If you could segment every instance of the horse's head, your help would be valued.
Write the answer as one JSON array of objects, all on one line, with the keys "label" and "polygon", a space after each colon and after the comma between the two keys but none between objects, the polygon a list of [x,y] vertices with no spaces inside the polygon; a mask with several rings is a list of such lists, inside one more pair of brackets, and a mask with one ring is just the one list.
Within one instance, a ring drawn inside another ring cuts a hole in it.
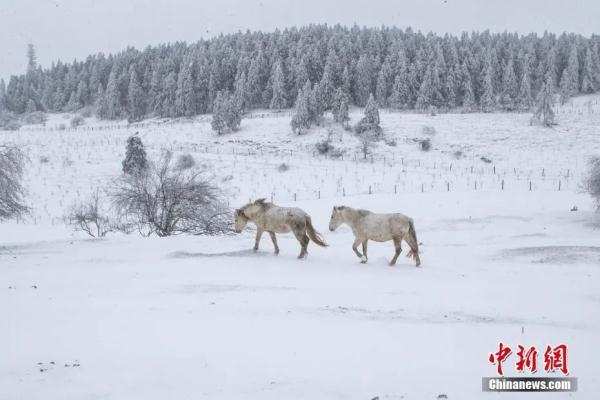
[{"label": "horse's head", "polygon": [[339,227],[344,221],[343,220],[342,212],[343,206],[334,206],[332,212],[329,225],[329,231],[333,231]]},{"label": "horse's head", "polygon": [[234,216],[235,220],[235,231],[240,234],[247,224],[249,220],[249,218],[245,215],[243,210],[241,209],[236,209],[235,212]]}]

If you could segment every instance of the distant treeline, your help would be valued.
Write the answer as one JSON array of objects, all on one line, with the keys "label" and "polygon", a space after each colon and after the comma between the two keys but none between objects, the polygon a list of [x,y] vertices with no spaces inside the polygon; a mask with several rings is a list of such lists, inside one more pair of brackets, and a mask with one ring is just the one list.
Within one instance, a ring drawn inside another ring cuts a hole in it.
[{"label": "distant treeline", "polygon": [[312,25],[269,33],[251,32],[223,35],[191,44],[177,43],[148,47],[142,51],[131,48],[114,55],[97,54],[69,64],[58,61],[46,70],[37,65],[33,46],[28,50],[29,66],[26,74],[11,77],[8,83],[0,82],[0,108],[19,114],[34,111],[59,112],[90,108],[101,118],[139,120],[151,115],[166,117],[192,116],[212,111],[219,93],[236,97],[244,109],[263,108],[281,109],[293,106],[299,92],[308,82],[318,93],[324,109],[331,108],[335,91],[340,88],[355,106],[365,106],[371,92],[380,106],[401,109],[461,109],[465,111],[529,110],[539,92],[546,86],[561,94],[563,100],[579,93],[590,93],[600,89],[600,36],[585,37],[574,34],[517,35],[509,33],[493,34],[486,31],[457,36],[428,34],[395,28],[370,28]]}]

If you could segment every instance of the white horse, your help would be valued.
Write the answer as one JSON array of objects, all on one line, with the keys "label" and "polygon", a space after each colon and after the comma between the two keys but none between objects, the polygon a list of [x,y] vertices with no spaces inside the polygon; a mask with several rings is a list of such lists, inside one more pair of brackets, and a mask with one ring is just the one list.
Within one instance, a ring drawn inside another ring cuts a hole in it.
[{"label": "white horse", "polygon": [[327,245],[323,240],[318,232],[313,227],[310,216],[305,212],[298,208],[279,207],[262,199],[259,199],[252,203],[249,203],[235,211],[235,229],[239,234],[249,222],[253,222],[257,228],[254,250],[258,250],[260,240],[262,235],[265,231],[269,232],[271,238],[275,249],[275,254],[279,254],[279,249],[275,233],[287,233],[292,231],[302,247],[298,258],[304,258],[307,253],[307,247],[309,243],[309,238],[319,246],[326,247]]},{"label": "white horse", "polygon": [[[350,226],[355,237],[352,249],[361,260],[362,263],[366,263],[368,259],[367,254],[367,244],[368,240],[373,240],[379,242],[393,240],[395,247],[395,254],[389,264],[394,266],[401,251],[401,242],[403,239],[407,242],[411,249],[407,256],[415,258],[416,266],[420,266],[418,243],[412,219],[400,213],[388,214],[379,214],[366,210],[353,208],[345,206],[337,206],[333,208],[329,226],[330,231],[337,229],[340,225],[344,223]],[[363,254],[356,248],[362,243]]]}]

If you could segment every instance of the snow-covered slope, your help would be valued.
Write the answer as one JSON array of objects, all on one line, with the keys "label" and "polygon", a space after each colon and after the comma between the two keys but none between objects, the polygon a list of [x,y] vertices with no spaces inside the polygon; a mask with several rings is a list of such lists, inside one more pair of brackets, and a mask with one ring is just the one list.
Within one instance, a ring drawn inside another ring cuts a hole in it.
[{"label": "snow-covered slope", "polygon": [[[34,217],[25,223],[0,224],[0,399],[120,399],[124,398],[315,399],[434,399],[443,393],[450,399],[481,399],[481,377],[496,374],[487,357],[502,341],[512,346],[568,343],[571,376],[579,378],[579,391],[571,398],[594,399],[599,391],[600,323],[600,258],[599,221],[590,198],[578,191],[587,156],[600,151],[600,108],[595,97],[579,98],[559,111],[559,125],[552,130],[528,126],[528,115],[500,114],[427,116],[381,112],[387,142],[396,141],[396,147],[380,142],[374,150],[373,161],[353,161],[359,144],[352,135],[329,125],[297,138],[289,131],[289,116],[281,115],[244,119],[241,132],[217,138],[206,119],[176,122],[150,121],[139,127],[100,129],[103,123],[88,121],[88,130],[54,131],[52,118],[45,129],[0,134],[0,140],[20,143],[32,159],[27,177]],[[178,154],[188,152],[211,168],[216,181],[231,195],[232,207],[259,196],[306,209],[330,246],[324,249],[309,244],[309,258],[297,261],[298,245],[292,235],[279,236],[281,255],[273,255],[270,241],[264,236],[260,252],[252,253],[253,231],[233,236],[152,238],[115,235],[96,241],[71,232],[59,221],[69,205],[119,174],[126,136],[138,130],[152,157],[167,146]],[[400,211],[414,218],[422,253],[422,269],[403,256],[393,269],[386,265],[393,252],[391,243],[371,244],[369,264],[362,265],[351,250],[352,234],[348,228],[326,231],[332,205],[345,204],[382,212]],[[331,127],[334,146],[346,150],[343,161],[313,156],[315,142],[326,137]],[[420,152],[415,141],[425,124],[436,128],[430,152]],[[513,357],[504,367],[515,376]],[[277,167],[285,162],[291,169],[280,173]]]}]

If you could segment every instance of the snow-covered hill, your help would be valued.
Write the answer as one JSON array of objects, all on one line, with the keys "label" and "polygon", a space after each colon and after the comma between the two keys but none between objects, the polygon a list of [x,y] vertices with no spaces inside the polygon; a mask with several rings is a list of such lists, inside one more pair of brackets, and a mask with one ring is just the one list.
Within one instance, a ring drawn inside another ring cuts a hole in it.
[{"label": "snow-covered hill", "polygon": [[[16,142],[30,154],[27,181],[34,216],[27,222],[0,224],[0,316],[0,399],[253,398],[435,399],[444,394],[450,399],[481,399],[481,377],[496,374],[487,357],[501,341],[512,346],[568,343],[571,376],[579,378],[579,391],[571,398],[594,399],[600,390],[598,359],[600,352],[600,242],[597,235],[600,223],[590,198],[578,191],[588,155],[600,152],[600,107],[597,97],[581,97],[559,110],[559,125],[552,130],[528,125],[529,114],[452,114],[433,116],[381,112],[385,136],[365,162],[360,160],[359,145],[353,135],[329,124],[298,138],[289,131],[289,114],[258,113],[242,122],[242,131],[217,138],[206,117],[191,121],[148,121],[136,127],[92,121],[76,131],[52,129],[66,119],[53,115],[45,128],[31,127],[14,133],[0,132],[0,142]],[[291,235],[280,236],[281,255],[273,255],[270,241],[264,237],[259,253],[252,253],[253,231],[233,236],[152,238],[118,235],[95,241],[72,232],[60,221],[69,205],[118,176],[126,138],[137,130],[153,158],[165,147],[178,154],[189,153],[208,167],[235,207],[257,197],[272,197],[279,204],[300,206],[312,215],[316,228],[324,234],[328,249],[309,245],[309,258],[297,261],[298,244]],[[348,228],[326,231],[331,207],[340,203],[380,211],[400,211],[414,218],[422,252],[422,269],[403,257],[393,269],[386,265],[393,252],[391,243],[371,244],[369,264],[363,266],[351,251],[352,234]],[[345,152],[342,160],[313,155],[315,142],[326,138],[330,129],[333,146]],[[422,153],[414,139],[423,138],[423,125],[435,127],[431,151]],[[514,354],[504,367],[514,376]],[[291,167],[283,173],[278,169],[282,162]]]}]

